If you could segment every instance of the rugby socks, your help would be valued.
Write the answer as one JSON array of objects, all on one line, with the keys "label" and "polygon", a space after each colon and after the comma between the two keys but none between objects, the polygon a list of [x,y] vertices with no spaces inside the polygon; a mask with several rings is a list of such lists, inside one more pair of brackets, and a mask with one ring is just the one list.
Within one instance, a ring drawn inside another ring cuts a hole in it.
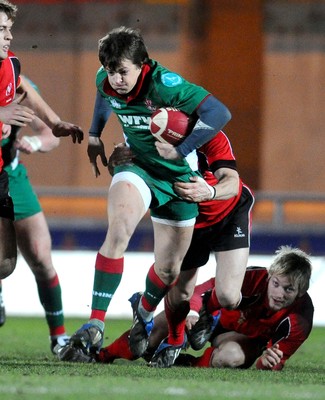
[{"label": "rugby socks", "polygon": [[129,348],[129,336],[130,330],[128,330],[112,343],[109,345],[101,349],[97,357],[97,361],[104,363],[112,363],[116,359],[122,358],[128,360],[134,360],[135,358],[131,352]]},{"label": "rugby socks", "polygon": [[171,286],[164,283],[156,273],[154,269],[154,263],[150,268],[147,275],[146,280],[146,288],[140,301],[138,310],[143,319],[148,322],[152,319],[157,306],[167,293]]},{"label": "rugby socks", "polygon": [[216,295],[216,291],[213,289],[209,298],[207,302],[207,309],[210,314],[212,314],[217,310],[221,308],[221,306]]},{"label": "rugby socks", "polygon": [[117,259],[108,258],[98,253],[96,258],[92,302],[92,310],[90,320],[95,320],[104,322],[106,313],[109,305],[120,283],[124,267],[124,257]]},{"label": "rugby socks", "polygon": [[205,351],[202,356],[198,357],[193,361],[191,366],[194,367],[210,367],[212,354],[215,349],[215,347],[208,347]]},{"label": "rugby socks", "polygon": [[167,342],[174,346],[180,346],[184,343],[184,339],[186,320],[187,315],[190,309],[189,302],[185,301],[177,306],[176,310],[173,310],[170,305],[168,300],[168,296],[165,296],[165,314],[167,319],[169,332]]},{"label": "rugby socks", "polygon": [[38,291],[40,301],[45,311],[46,320],[49,327],[50,335],[52,337],[56,337],[65,334],[64,319],[62,303],[61,292],[61,288],[57,274],[55,277],[51,279],[46,281],[36,280]]}]

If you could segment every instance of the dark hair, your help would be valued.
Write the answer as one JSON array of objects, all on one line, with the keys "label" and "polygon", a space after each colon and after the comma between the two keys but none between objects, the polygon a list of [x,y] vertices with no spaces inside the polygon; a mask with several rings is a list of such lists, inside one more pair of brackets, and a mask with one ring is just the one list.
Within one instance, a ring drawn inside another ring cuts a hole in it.
[{"label": "dark hair", "polygon": [[6,14],[8,18],[9,19],[13,21],[15,19],[17,12],[18,9],[17,6],[5,0],[1,0],[0,3],[0,12],[2,12]]},{"label": "dark hair", "polygon": [[122,26],[112,30],[106,36],[99,40],[99,60],[104,67],[109,69],[115,71],[124,59],[131,60],[133,64],[137,65],[139,68],[144,63],[148,62],[149,58],[147,50],[139,30],[133,29]]}]

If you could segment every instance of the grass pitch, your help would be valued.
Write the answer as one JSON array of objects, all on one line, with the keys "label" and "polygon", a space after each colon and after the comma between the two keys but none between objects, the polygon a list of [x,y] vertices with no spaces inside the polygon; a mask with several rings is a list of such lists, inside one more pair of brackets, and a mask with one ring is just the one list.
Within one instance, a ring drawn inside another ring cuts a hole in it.
[{"label": "grass pitch", "polygon": [[[308,340],[288,362],[283,372],[257,371],[253,367],[249,370],[207,369],[184,368],[156,369],[148,368],[143,360],[132,362],[120,360],[111,365],[62,363],[50,353],[47,327],[43,318],[9,317],[5,325],[0,328],[0,396],[1,400],[22,399],[48,399],[52,400],[71,399],[86,400],[99,398],[125,400],[206,399],[230,400],[234,399],[247,400],[310,399],[325,400],[325,327],[315,327]],[[131,321],[121,320],[113,320],[106,323],[106,330],[109,337],[105,337],[105,346],[131,326]],[[66,325],[70,333],[74,332],[85,320],[67,319]]]}]

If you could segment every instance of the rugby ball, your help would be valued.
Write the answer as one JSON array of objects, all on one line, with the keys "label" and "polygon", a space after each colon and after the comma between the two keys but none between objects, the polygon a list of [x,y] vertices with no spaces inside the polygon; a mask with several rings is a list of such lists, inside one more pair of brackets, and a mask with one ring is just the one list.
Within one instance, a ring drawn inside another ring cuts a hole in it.
[{"label": "rugby ball", "polygon": [[151,115],[150,120],[149,127],[152,134],[158,141],[175,145],[179,144],[187,135],[190,131],[189,116],[185,113],[175,108],[160,108]]}]

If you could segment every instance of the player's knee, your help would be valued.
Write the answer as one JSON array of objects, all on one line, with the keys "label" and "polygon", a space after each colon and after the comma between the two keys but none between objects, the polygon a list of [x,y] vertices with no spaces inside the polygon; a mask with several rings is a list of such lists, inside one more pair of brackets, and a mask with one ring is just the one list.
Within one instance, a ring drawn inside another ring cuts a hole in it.
[{"label": "player's knee", "polygon": [[105,241],[106,241],[108,248],[113,249],[115,252],[124,253],[128,246],[129,242],[130,239],[134,231],[130,229],[126,226],[122,224],[119,228],[115,229],[111,227],[108,233]]},{"label": "player's knee", "polygon": [[175,281],[178,276],[179,272],[175,267],[174,265],[167,263],[166,263],[162,266],[157,265],[157,262],[155,265],[155,270],[160,279],[166,284],[169,285],[175,282]]},{"label": "player's knee", "polygon": [[239,304],[240,296],[239,295],[235,293],[225,292],[220,292],[222,293],[217,293],[217,297],[221,307],[226,308],[230,310],[235,309],[238,305]]},{"label": "player's knee", "polygon": [[212,355],[211,360],[211,366],[215,368],[235,368],[239,367],[243,365],[245,361],[245,356],[239,344],[235,342],[229,342],[221,345],[220,347],[216,348]]},{"label": "player's knee", "polygon": [[0,265],[0,279],[4,279],[11,275],[11,274],[14,270],[16,266],[17,258],[15,257],[11,257],[13,258],[7,258],[2,261]]}]

